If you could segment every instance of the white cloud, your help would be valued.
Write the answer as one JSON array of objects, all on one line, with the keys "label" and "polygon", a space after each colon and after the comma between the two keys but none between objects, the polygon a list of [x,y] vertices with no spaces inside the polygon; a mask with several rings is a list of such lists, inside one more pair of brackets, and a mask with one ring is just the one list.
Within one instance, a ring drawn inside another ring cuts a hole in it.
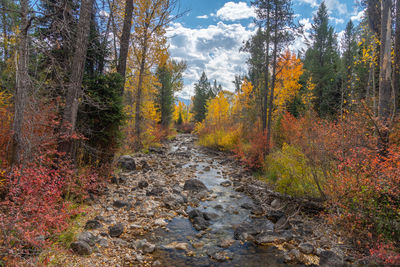
[{"label": "white cloud", "polygon": [[195,29],[186,27],[179,23],[173,23],[166,33],[169,37],[170,51],[172,58],[179,60],[186,60],[188,67],[184,75],[185,86],[183,91],[179,93],[179,96],[186,98],[193,95],[193,89],[194,85],[199,79],[204,70],[210,81],[216,80],[220,83],[224,89],[234,91],[234,86],[232,82],[235,74],[242,74],[247,72],[247,68],[246,61],[249,55],[239,51],[244,41],[248,40],[255,31],[240,24],[227,24],[219,22],[215,25],[211,25],[206,28]]},{"label": "white cloud", "polygon": [[308,4],[313,8],[317,7],[318,5],[317,0],[300,0],[300,2],[307,4]]},{"label": "white cloud", "polygon": [[365,13],[365,10],[361,10],[363,11],[360,11],[352,16],[351,15],[351,19],[353,22],[357,22],[361,21],[361,20],[363,17]]},{"label": "white cloud", "polygon": [[208,15],[204,15],[200,16],[198,16],[195,18],[202,19],[208,19]]},{"label": "white cloud", "polygon": [[237,2],[239,3],[231,2],[226,2],[223,7],[217,11],[216,16],[222,20],[227,21],[234,21],[242,19],[248,19],[254,17],[255,17],[255,12],[253,7],[249,6],[248,6],[246,2]]},{"label": "white cloud", "polygon": [[334,21],[336,25],[341,24],[345,23],[344,22],[344,19],[340,18],[330,17],[330,19]]},{"label": "white cloud", "polygon": [[346,4],[338,2],[340,1],[338,0],[326,0],[325,3],[330,13],[331,13],[335,10],[339,12],[340,16],[341,15],[347,14],[347,8]]}]

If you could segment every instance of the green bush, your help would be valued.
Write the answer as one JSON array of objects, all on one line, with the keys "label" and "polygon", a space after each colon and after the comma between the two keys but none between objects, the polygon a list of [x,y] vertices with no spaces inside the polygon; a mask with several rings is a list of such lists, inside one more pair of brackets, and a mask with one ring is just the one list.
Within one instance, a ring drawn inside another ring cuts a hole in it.
[{"label": "green bush", "polygon": [[266,158],[265,167],[265,171],[268,179],[276,185],[276,191],[294,196],[301,196],[316,197],[320,196],[315,180],[315,174],[319,177],[322,176],[322,171],[318,169],[314,169],[309,163],[309,161],[305,155],[296,147],[284,143],[281,150],[278,150],[272,153]]}]

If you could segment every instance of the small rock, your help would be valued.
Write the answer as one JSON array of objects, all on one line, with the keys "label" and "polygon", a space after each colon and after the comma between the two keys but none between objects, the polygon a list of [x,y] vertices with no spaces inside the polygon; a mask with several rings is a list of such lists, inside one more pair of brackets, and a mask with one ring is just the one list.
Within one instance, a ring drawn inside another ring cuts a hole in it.
[{"label": "small rock", "polygon": [[146,196],[160,196],[163,192],[164,191],[163,188],[159,187],[155,187],[151,189],[152,190],[146,192]]},{"label": "small rock", "polygon": [[343,266],[343,261],[338,255],[331,251],[327,250],[326,250],[320,253],[320,266],[325,267],[330,267]]},{"label": "small rock", "polygon": [[189,219],[191,219],[191,220],[195,218],[196,217],[203,217],[203,213],[197,209],[194,209],[189,212],[188,213]]},{"label": "small rock", "polygon": [[276,233],[277,232],[267,231],[262,233],[261,233],[256,236],[256,243],[261,245],[276,244],[280,244],[288,241],[292,239],[292,235],[290,233],[286,232]]},{"label": "small rock", "polygon": [[301,243],[299,246],[300,253],[301,252],[305,254],[312,254],[314,250],[314,248],[311,244],[307,243]]},{"label": "small rock", "polygon": [[155,225],[162,227],[168,225],[168,224],[164,219],[160,218],[156,220],[155,221]]},{"label": "small rock", "polygon": [[160,266],[163,264],[158,260],[157,260],[153,262],[152,266]]},{"label": "small rock", "polygon": [[193,226],[197,231],[203,230],[207,229],[210,224],[203,218],[205,217],[196,217],[192,220]]},{"label": "small rock", "polygon": [[229,239],[225,239],[227,240],[223,240],[219,245],[219,247],[223,248],[227,248],[231,246],[235,243],[235,240]]},{"label": "small rock", "polygon": [[219,218],[219,215],[215,213],[209,212],[205,212],[204,211],[203,216],[206,220],[215,220]]},{"label": "small rock", "polygon": [[117,208],[121,208],[125,207],[130,208],[131,206],[132,205],[128,202],[119,200],[117,200],[113,202],[113,206]]},{"label": "small rock", "polygon": [[175,241],[165,246],[165,248],[172,249],[182,250],[187,251],[189,250],[189,245],[190,244],[186,243],[181,242],[183,243],[175,242]]},{"label": "small rock", "polygon": [[197,249],[203,247],[204,245],[204,243],[202,242],[195,242],[197,243],[193,243],[192,246]]},{"label": "small rock", "polygon": [[101,228],[102,226],[102,224],[97,220],[88,220],[86,223],[84,228],[87,230],[91,230]]},{"label": "small rock", "polygon": [[207,166],[203,168],[203,171],[210,171],[211,170],[210,166]]},{"label": "small rock", "polygon": [[141,180],[143,181],[139,181],[138,184],[138,188],[143,189],[147,187],[149,186],[147,185],[149,185],[147,181]]},{"label": "small rock", "polygon": [[274,226],[274,230],[286,230],[291,228],[291,227],[286,216],[281,217],[277,222],[276,222]]},{"label": "small rock", "polygon": [[122,239],[118,238],[117,238],[113,240],[114,245],[122,247],[126,247],[129,246],[129,243],[126,241]]},{"label": "small rock", "polygon": [[228,181],[221,182],[220,185],[224,187],[228,187],[232,185],[232,182],[228,180]]},{"label": "small rock", "polygon": [[211,258],[217,261],[222,262],[229,260],[231,260],[233,257],[233,253],[229,252],[230,251],[218,250],[212,249],[206,253]]},{"label": "small rock", "polygon": [[285,254],[284,259],[286,263],[290,262],[294,262],[301,263],[304,261],[304,255],[302,255],[298,249],[293,249],[289,251],[289,252]]},{"label": "small rock", "polygon": [[119,158],[118,163],[120,167],[121,168],[125,170],[130,171],[136,170],[136,165],[134,160],[132,156],[128,155],[124,155]]},{"label": "small rock", "polygon": [[184,190],[188,191],[192,191],[198,192],[200,191],[207,190],[207,188],[204,184],[204,183],[197,179],[188,179],[190,180],[186,180],[184,186]]},{"label": "small rock", "polygon": [[73,251],[74,252],[79,255],[90,255],[92,252],[92,250],[90,246],[86,242],[77,240],[79,241],[77,241],[72,243],[71,244],[70,246]]},{"label": "small rock", "polygon": [[243,203],[240,207],[244,209],[249,210],[253,208],[255,206],[249,203]]},{"label": "small rock", "polygon": [[275,209],[279,208],[281,204],[280,203],[279,199],[274,199],[271,203],[271,207]]},{"label": "small rock", "polygon": [[124,231],[124,226],[120,223],[117,224],[113,226],[111,226],[107,229],[109,229],[109,235],[112,237],[117,237],[121,236]]},{"label": "small rock", "polygon": [[282,211],[272,210],[268,210],[266,214],[266,218],[274,223],[275,223],[281,218],[285,216],[285,215]]},{"label": "small rock", "polygon": [[106,239],[102,238],[98,241],[99,246],[107,248],[108,246],[108,241]]}]

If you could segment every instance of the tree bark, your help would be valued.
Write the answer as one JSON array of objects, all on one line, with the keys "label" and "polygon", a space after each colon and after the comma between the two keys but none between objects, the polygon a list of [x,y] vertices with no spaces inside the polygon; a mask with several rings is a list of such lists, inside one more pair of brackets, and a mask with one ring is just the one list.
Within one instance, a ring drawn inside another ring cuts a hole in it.
[{"label": "tree bark", "polygon": [[[3,38],[3,42],[4,56],[3,60],[5,63],[8,58],[8,47],[7,42],[8,38],[7,33],[7,26],[6,11],[3,11],[2,14]],[[4,9],[6,9],[6,1],[4,0],[1,1],[2,7]]]},{"label": "tree bark", "polygon": [[[125,82],[126,67],[128,54],[131,29],[132,25],[133,9],[134,9],[133,4],[133,0],[126,0],[125,11],[125,15],[124,17],[122,33],[120,41],[120,51],[117,69],[117,72],[120,73],[124,80]],[[121,95],[123,95],[124,91],[124,82],[121,88]]]},{"label": "tree bark", "polygon": [[29,7],[29,0],[20,0],[21,10],[21,15],[20,32],[18,36],[18,46],[16,62],[16,88],[14,104],[13,137],[11,161],[12,165],[17,165],[23,162],[24,141],[23,134],[24,116],[26,103],[27,93],[29,91],[30,81],[28,71],[28,57],[29,52],[28,47],[28,32],[30,25],[30,21],[28,17]]},{"label": "tree bark", "polygon": [[63,124],[62,129],[65,139],[61,140],[60,151],[68,154],[72,158],[73,141],[70,137],[75,131],[78,109],[79,99],[81,92],[82,83],[87,51],[90,27],[91,16],[94,0],[82,0],[79,22],[78,23],[78,30],[75,44],[74,55],[72,62],[71,78],[67,90],[66,103],[63,116]]},{"label": "tree bark", "polygon": [[137,92],[136,96],[135,125],[135,134],[136,138],[135,143],[135,148],[139,149],[141,146],[140,137],[141,139],[141,103],[142,91],[144,75],[146,63],[147,47],[147,30],[145,30],[142,50],[142,54],[139,72],[139,78]]},{"label": "tree bark", "polygon": [[266,30],[266,44],[265,65],[265,69],[264,73],[265,77],[264,76],[265,81],[264,90],[264,99],[262,117],[262,128],[264,135],[267,128],[267,117],[268,107],[267,103],[268,103],[269,82],[269,64],[270,66],[269,58],[270,38],[270,12],[268,9],[267,13]]},{"label": "tree bark", "polygon": [[395,53],[394,68],[393,83],[393,87],[396,107],[400,106],[399,105],[398,99],[399,101],[400,86],[400,0],[396,0],[396,15],[395,22],[396,26],[395,35]]},{"label": "tree bark", "polygon": [[378,116],[379,121],[381,126],[379,131],[380,137],[378,140],[378,149],[381,156],[385,156],[387,154],[387,150],[389,139],[390,121],[392,109],[392,101],[391,74],[391,47],[392,49],[391,40],[391,10],[392,0],[381,0],[381,13],[382,17],[381,24],[381,33],[380,62],[381,64],[379,82],[379,93]]}]

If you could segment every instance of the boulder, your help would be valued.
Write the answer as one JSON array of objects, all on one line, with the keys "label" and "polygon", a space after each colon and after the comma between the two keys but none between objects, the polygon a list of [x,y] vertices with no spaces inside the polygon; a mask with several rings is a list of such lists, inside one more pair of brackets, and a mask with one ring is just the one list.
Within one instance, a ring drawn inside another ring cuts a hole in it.
[{"label": "boulder", "polygon": [[207,190],[207,188],[204,184],[204,183],[197,179],[188,179],[190,180],[186,180],[184,186],[184,190],[188,191],[197,192],[205,190]]},{"label": "boulder", "polygon": [[136,170],[136,164],[132,156],[128,155],[124,155],[119,158],[118,163],[119,167],[123,169],[124,170],[128,171],[132,171]]},{"label": "boulder", "polygon": [[84,228],[87,230],[91,230],[101,228],[102,226],[102,224],[97,220],[88,220],[86,223]]},{"label": "boulder", "polygon": [[92,252],[92,250],[90,246],[86,242],[77,240],[79,241],[77,241],[72,243],[71,244],[70,246],[74,253],[78,254],[79,255],[90,255]]},{"label": "boulder", "polygon": [[94,246],[97,241],[98,241],[98,237],[93,234],[90,232],[83,232],[79,234],[77,239],[78,241],[82,241],[86,243],[90,246]]},{"label": "boulder", "polygon": [[321,252],[319,256],[320,256],[320,266],[325,267],[336,267],[343,266],[344,264],[343,260],[336,254],[333,252],[328,250],[324,250],[326,251]]},{"label": "boulder", "polygon": [[202,230],[203,230],[207,229],[210,224],[203,218],[205,217],[195,217],[192,221],[194,228],[199,231]]},{"label": "boulder", "polygon": [[256,243],[260,245],[279,244],[290,241],[292,238],[292,234],[286,231],[280,232],[267,231],[257,235],[255,239]]},{"label": "boulder", "polygon": [[266,218],[274,223],[275,223],[281,218],[285,216],[284,212],[275,210],[268,210],[266,214]]},{"label": "boulder", "polygon": [[117,200],[113,202],[113,206],[117,208],[121,208],[125,207],[129,209],[131,206],[130,202],[119,200]]},{"label": "boulder", "polygon": [[164,191],[162,187],[153,187],[152,189],[146,192],[146,196],[160,196],[163,192]]},{"label": "boulder", "polygon": [[314,246],[308,243],[301,243],[299,246],[300,253],[301,252],[305,254],[312,254],[314,250]]},{"label": "boulder", "polygon": [[109,229],[109,235],[112,237],[117,237],[121,236],[124,231],[124,226],[120,223],[117,224],[113,226],[111,226],[107,229]]}]

